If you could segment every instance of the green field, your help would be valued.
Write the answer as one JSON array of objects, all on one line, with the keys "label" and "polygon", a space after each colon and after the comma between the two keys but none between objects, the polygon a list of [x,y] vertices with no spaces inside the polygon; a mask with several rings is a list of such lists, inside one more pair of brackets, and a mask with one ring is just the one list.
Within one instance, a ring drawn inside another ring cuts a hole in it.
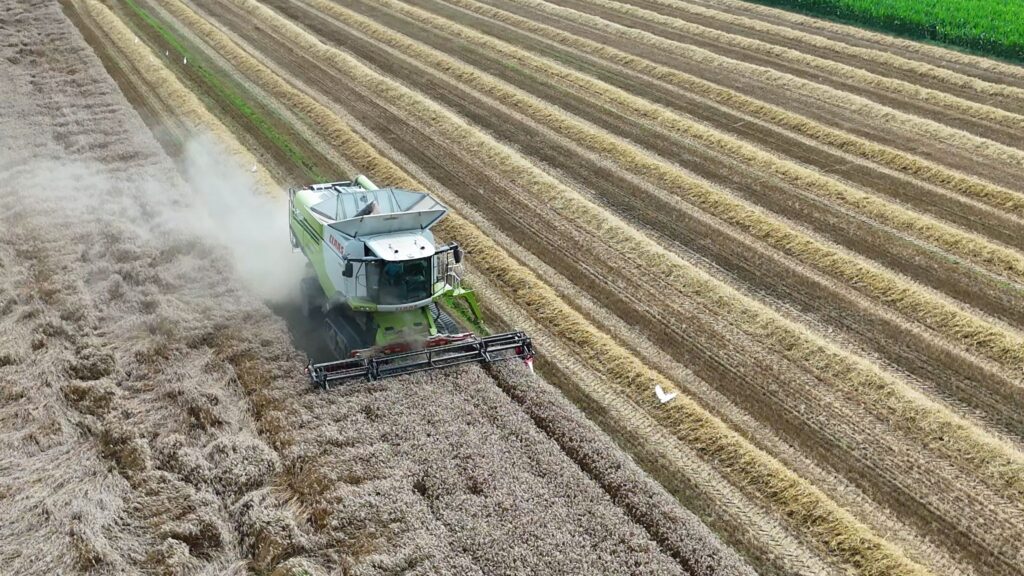
[{"label": "green field", "polygon": [[914,38],[939,42],[968,49],[988,55],[1024,62],[1024,1],[1018,0],[752,0],[757,3],[800,11],[827,18],[861,25]]}]

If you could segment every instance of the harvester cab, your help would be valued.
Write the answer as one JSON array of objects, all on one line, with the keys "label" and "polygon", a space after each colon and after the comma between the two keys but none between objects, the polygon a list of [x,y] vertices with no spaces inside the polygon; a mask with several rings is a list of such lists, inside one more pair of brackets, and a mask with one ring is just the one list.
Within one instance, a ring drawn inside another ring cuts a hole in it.
[{"label": "harvester cab", "polygon": [[447,214],[447,209],[427,193],[394,188],[378,188],[367,178],[361,175],[354,180],[319,184],[289,191],[289,227],[293,247],[308,259],[307,274],[300,284],[304,311],[311,317],[322,318],[328,342],[337,360],[306,366],[313,384],[326,388],[342,382],[363,379],[370,380],[468,362],[490,362],[519,358],[532,366],[532,340],[521,332],[487,335],[475,293],[462,285],[462,249],[455,243],[437,245],[431,228]]}]

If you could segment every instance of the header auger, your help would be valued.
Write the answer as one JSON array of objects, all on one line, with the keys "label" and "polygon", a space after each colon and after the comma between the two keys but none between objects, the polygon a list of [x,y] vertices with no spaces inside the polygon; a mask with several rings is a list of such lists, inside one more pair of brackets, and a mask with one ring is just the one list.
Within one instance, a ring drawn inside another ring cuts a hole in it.
[{"label": "header auger", "polygon": [[306,366],[312,383],[324,388],[347,381],[376,379],[473,362],[494,362],[519,358],[532,367],[533,350],[530,338],[520,331],[487,336],[474,292],[461,284],[463,250],[455,243],[436,245],[431,229],[448,211],[427,193],[391,188],[378,189],[368,178],[359,175],[355,180],[320,184],[289,190],[289,223],[292,245],[308,258],[307,275],[300,286],[306,315],[322,317],[328,342],[337,360]]}]

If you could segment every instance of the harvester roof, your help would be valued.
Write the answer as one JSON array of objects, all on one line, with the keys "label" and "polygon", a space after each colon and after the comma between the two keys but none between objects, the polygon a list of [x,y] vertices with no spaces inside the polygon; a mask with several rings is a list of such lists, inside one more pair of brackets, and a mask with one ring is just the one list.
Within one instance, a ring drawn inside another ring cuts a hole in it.
[{"label": "harvester roof", "polygon": [[385,261],[402,261],[433,256],[435,252],[435,246],[419,233],[397,233],[370,237],[365,240],[365,244],[372,252]]}]

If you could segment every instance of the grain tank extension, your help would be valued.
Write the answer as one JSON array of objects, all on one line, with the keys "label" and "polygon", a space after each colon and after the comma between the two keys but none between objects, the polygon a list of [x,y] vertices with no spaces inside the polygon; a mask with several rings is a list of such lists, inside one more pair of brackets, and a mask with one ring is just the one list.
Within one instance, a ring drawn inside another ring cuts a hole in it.
[{"label": "grain tank extension", "polygon": [[438,245],[430,228],[446,215],[447,209],[427,193],[394,188],[378,188],[367,178],[361,175],[354,180],[319,184],[289,191],[289,227],[293,247],[307,256],[307,274],[300,285],[305,314],[322,319],[328,342],[337,360],[306,367],[313,384],[326,388],[348,380],[380,378],[464,363],[521,359],[532,366],[532,340],[521,331],[487,336],[474,292],[461,284],[463,250],[455,243]]}]

